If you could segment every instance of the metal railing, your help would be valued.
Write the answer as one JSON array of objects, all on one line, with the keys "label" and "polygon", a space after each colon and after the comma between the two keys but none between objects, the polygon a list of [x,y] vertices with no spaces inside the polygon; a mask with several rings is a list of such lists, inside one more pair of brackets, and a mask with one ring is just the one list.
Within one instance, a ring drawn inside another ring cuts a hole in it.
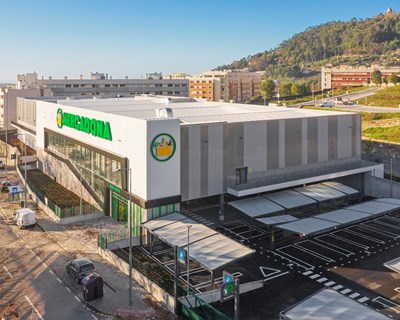
[{"label": "metal railing", "polygon": [[103,249],[107,248],[107,244],[123,240],[127,240],[129,237],[129,229],[126,227],[116,230],[112,230],[108,232],[99,233],[98,236],[98,246],[102,248]]}]

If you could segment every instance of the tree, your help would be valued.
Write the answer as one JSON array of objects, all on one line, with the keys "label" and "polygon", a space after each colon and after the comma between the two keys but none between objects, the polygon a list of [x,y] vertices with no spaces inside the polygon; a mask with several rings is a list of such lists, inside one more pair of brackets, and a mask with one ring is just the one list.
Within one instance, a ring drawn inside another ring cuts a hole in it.
[{"label": "tree", "polygon": [[303,89],[302,85],[301,85],[298,83],[293,83],[291,87],[291,91],[292,95],[297,96],[302,95],[303,93]]},{"label": "tree", "polygon": [[281,90],[280,88],[281,95],[285,97],[287,96],[291,96],[292,92],[291,91],[292,84],[290,83],[285,83],[281,85]]},{"label": "tree", "polygon": [[397,84],[399,81],[400,80],[398,75],[394,74],[390,74],[392,75],[389,75],[387,79],[389,83]]},{"label": "tree", "polygon": [[376,84],[377,85],[383,84],[382,83],[382,74],[380,70],[374,70],[371,74],[371,79],[372,83]]},{"label": "tree", "polygon": [[260,91],[262,95],[264,98],[264,105],[266,100],[270,100],[272,97],[275,90],[275,84],[273,80],[269,79],[265,79],[261,84]]}]

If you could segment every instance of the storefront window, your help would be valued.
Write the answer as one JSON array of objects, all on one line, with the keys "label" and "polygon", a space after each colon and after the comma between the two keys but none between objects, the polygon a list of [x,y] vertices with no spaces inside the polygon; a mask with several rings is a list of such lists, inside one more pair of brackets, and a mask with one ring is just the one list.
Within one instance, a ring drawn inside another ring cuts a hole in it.
[{"label": "storefront window", "polygon": [[69,160],[74,167],[81,173],[83,178],[93,189],[103,202],[104,201],[105,179],[117,186],[122,188],[122,171],[117,172],[115,171],[121,169],[122,165],[120,161],[110,158],[105,155],[80,145],[73,141],[65,137],[62,137],[48,132],[47,142],[48,141],[47,149]]}]

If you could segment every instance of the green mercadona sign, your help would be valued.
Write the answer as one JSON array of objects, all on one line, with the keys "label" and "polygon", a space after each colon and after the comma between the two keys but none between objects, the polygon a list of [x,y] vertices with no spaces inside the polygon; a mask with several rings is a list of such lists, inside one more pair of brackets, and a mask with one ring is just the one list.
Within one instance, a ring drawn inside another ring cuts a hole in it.
[{"label": "green mercadona sign", "polygon": [[57,111],[57,125],[60,129],[64,126],[70,127],[70,128],[90,134],[97,137],[111,141],[112,139],[111,131],[109,122],[104,121],[77,115],[63,112],[60,107]]}]

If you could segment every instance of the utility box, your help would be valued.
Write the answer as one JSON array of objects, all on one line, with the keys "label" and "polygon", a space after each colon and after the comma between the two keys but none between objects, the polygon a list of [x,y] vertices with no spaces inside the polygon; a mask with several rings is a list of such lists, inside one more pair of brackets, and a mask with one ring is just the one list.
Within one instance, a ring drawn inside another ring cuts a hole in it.
[{"label": "utility box", "polygon": [[91,273],[82,280],[83,288],[83,296],[85,301],[90,301],[103,297],[103,279],[98,273],[94,272],[92,273]]}]

